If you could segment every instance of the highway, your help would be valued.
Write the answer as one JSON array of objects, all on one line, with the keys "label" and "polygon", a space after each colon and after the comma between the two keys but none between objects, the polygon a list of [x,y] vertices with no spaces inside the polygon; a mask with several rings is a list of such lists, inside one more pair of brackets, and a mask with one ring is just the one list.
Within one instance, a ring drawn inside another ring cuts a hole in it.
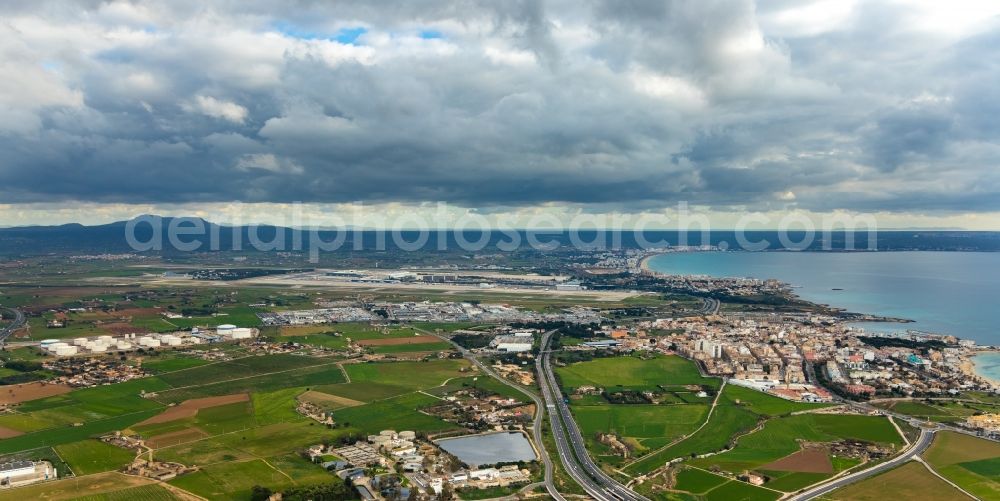
[{"label": "highway", "polygon": [[711,298],[702,298],[703,303],[702,307],[697,310],[699,314],[706,315],[713,315],[717,314],[720,308],[721,304],[719,300]]},{"label": "highway", "polygon": [[806,501],[820,497],[846,485],[865,479],[901,465],[923,453],[931,444],[936,430],[922,429],[919,438],[906,452],[890,460],[867,469],[831,481],[791,497],[789,499],[793,501]]},{"label": "highway", "polygon": [[557,501],[567,501],[557,490],[553,481],[553,464],[551,458],[545,449],[542,437],[542,427],[546,408],[542,400],[537,394],[525,387],[509,381],[496,374],[487,366],[480,361],[469,351],[449,338],[423,329],[416,329],[437,337],[452,344],[463,356],[477,367],[485,374],[521,392],[533,400],[536,408],[533,425],[532,434],[545,467],[544,476],[544,484],[549,495]]},{"label": "highway", "polygon": [[560,460],[568,474],[592,497],[601,501],[640,501],[646,498],[630,490],[609,476],[592,461],[585,447],[585,442],[569,410],[551,368],[549,345],[553,331],[549,331],[542,335],[539,355],[536,359],[536,368],[543,397],[550,414],[550,422]]},{"label": "highway", "polygon": [[12,308],[2,308],[3,310],[11,312],[15,315],[15,320],[11,323],[2,329],[0,329],[0,345],[4,344],[9,336],[16,330],[22,327],[25,322],[25,317],[23,313],[16,309]]}]

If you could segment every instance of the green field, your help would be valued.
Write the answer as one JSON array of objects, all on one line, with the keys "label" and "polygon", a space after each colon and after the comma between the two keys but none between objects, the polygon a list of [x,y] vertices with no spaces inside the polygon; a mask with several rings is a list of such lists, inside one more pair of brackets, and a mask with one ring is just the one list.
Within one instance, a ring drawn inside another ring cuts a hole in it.
[{"label": "green field", "polygon": [[166,489],[153,484],[153,480],[129,476],[116,472],[108,472],[35,484],[19,488],[0,494],[1,499],[66,501],[81,499],[103,501],[156,501],[177,499],[170,494],[168,498]]},{"label": "green field", "polygon": [[696,494],[702,494],[723,484],[729,481],[727,478],[699,469],[693,468],[684,468],[676,473],[675,486],[677,490],[685,491]]},{"label": "green field", "polygon": [[284,336],[278,339],[283,342],[289,342],[332,349],[344,349],[348,346],[346,338],[320,333],[316,334],[295,336]]},{"label": "green field", "polygon": [[437,418],[420,413],[418,409],[436,404],[440,401],[433,397],[417,393],[411,393],[375,402],[365,405],[333,411],[333,418],[343,424],[358,428],[367,434],[373,434],[385,429],[406,430],[421,430],[429,432],[437,432],[459,428],[457,426],[443,421]]},{"label": "green field", "polygon": [[887,418],[879,416],[816,414],[802,414],[769,420],[762,429],[741,438],[734,449],[721,454],[702,459],[694,460],[693,464],[706,468],[716,467],[735,473],[740,473],[745,470],[752,470],[800,450],[799,441],[804,440],[814,442],[830,442],[843,439],[850,439],[902,446],[902,439]]},{"label": "green field", "polygon": [[898,413],[921,418],[931,421],[942,422],[956,422],[963,421],[968,417],[980,412],[998,412],[993,404],[980,404],[940,401],[934,401],[930,403],[919,401],[894,401],[890,402],[880,402],[875,405]]},{"label": "green field", "polygon": [[164,403],[177,403],[190,399],[239,393],[260,392],[269,392],[291,387],[319,385],[340,383],[345,381],[343,374],[337,362],[326,360],[323,365],[317,365],[271,373],[267,373],[254,376],[248,376],[201,385],[176,388],[158,392],[154,400]]},{"label": "green field", "polygon": [[0,440],[0,454],[16,452],[46,446],[52,446],[79,441],[99,436],[113,431],[125,429],[160,412],[157,408],[157,410],[136,412],[116,417],[87,422],[80,426],[65,427],[49,429],[38,432],[30,433],[8,439]]},{"label": "green field", "polygon": [[657,386],[702,385],[716,387],[720,384],[718,378],[705,378],[700,375],[695,365],[689,361],[677,356],[657,356],[647,361],[637,357],[620,357],[600,358],[590,361],[577,363],[564,367],[557,368],[556,372],[564,388],[569,390],[587,385],[609,388],[620,386],[632,388],[656,388]]},{"label": "green field", "polygon": [[822,404],[795,402],[772,396],[756,390],[732,384],[727,387],[723,397],[727,402],[739,405],[756,414],[767,416],[777,416],[805,410],[829,407],[831,404]]},{"label": "green field", "polygon": [[827,498],[840,501],[883,501],[888,494],[897,499],[911,499],[942,500],[961,499],[965,497],[958,491],[926,470],[924,466],[915,462],[907,462],[906,464],[854,484],[848,485],[829,494]]},{"label": "green field", "polygon": [[782,493],[755,486],[737,480],[733,480],[708,492],[703,497],[708,501],[772,501],[781,497]]},{"label": "green field", "polygon": [[172,501],[178,498],[165,488],[158,485],[145,485],[147,486],[134,487],[100,494],[84,496],[76,499],[76,501]]},{"label": "green field", "polygon": [[626,437],[635,438],[646,449],[664,445],[671,440],[695,429],[703,422],[709,406],[703,404],[697,405],[594,405],[572,406],[572,412],[585,438],[591,438],[598,432],[611,432]]},{"label": "green field", "polygon": [[566,394],[570,396],[575,388],[591,386],[611,391],[620,390],[652,391],[658,394],[658,404],[613,404],[599,395],[575,396],[570,399],[572,412],[590,449],[597,461],[620,466],[625,459],[597,440],[598,433],[613,433],[628,446],[632,457],[638,457],[660,448],[682,435],[693,432],[704,422],[711,398],[696,397],[687,385],[713,388],[718,386],[719,379],[702,377],[693,362],[676,356],[656,356],[645,359],[630,356],[601,358],[557,368],[556,372]]},{"label": "green field", "polygon": [[241,402],[231,404],[200,409],[194,417],[179,419],[163,423],[140,425],[131,428],[145,437],[150,437],[194,427],[210,435],[231,432],[258,426],[253,414],[253,407],[251,402]]},{"label": "green field", "polygon": [[[761,420],[825,406],[789,401],[736,385],[728,385],[719,397],[718,404],[707,425],[698,432],[671,446],[672,442],[692,433],[704,423],[713,397],[698,397],[686,386],[693,385],[706,388],[718,388],[719,379],[702,377],[693,362],[676,356],[658,356],[646,359],[634,356],[602,358],[557,368],[557,373],[566,394],[571,394],[576,387],[591,386],[611,391],[628,389],[654,392],[657,404],[612,404],[603,397],[591,395],[571,398],[571,409],[595,459],[624,467],[625,472],[632,475],[648,472],[661,466],[671,459],[720,450],[727,446],[733,436],[751,429]],[[599,433],[616,433],[631,450],[634,459],[625,460],[595,439]]]},{"label": "green field", "polygon": [[331,363],[326,359],[286,354],[245,357],[229,361],[195,366],[190,368],[173,371],[160,375],[159,379],[174,387],[182,387],[194,385],[204,385],[224,381],[264,374],[287,371]]},{"label": "green field", "polygon": [[386,345],[372,346],[371,348],[374,353],[379,354],[409,353],[446,351],[452,349],[452,344],[443,342],[436,342],[392,345]]},{"label": "green field", "polygon": [[449,379],[469,375],[469,362],[459,359],[451,359],[422,362],[370,363],[344,365],[352,383],[370,382],[413,390],[429,388],[443,384]]},{"label": "green field", "polygon": [[294,454],[282,455],[245,461],[234,461],[208,465],[197,472],[179,477],[168,483],[210,499],[233,499],[242,500],[249,499],[251,488],[255,485],[266,485],[274,491],[294,486],[315,485],[339,480],[315,464],[309,462]]},{"label": "green field", "polygon": [[933,444],[924,455],[925,460],[941,475],[973,494],[983,499],[1000,499],[1000,444],[971,436],[947,431],[936,433]]},{"label": "green field", "polygon": [[625,472],[633,475],[648,472],[663,466],[666,462],[676,458],[720,450],[728,444],[731,436],[750,430],[757,424],[759,416],[736,406],[728,405],[720,405],[715,410],[705,427],[681,442],[662,450],[650,454],[624,468]]},{"label": "green field", "polygon": [[135,454],[131,451],[110,445],[100,441],[91,439],[59,445],[54,448],[59,455],[71,468],[77,476],[117,470],[130,463],[135,458]]},{"label": "green field", "polygon": [[260,458],[248,461],[238,462],[225,462],[206,466],[196,472],[178,477],[168,483],[210,499],[249,499],[251,488],[255,485],[265,485],[277,491],[297,484],[287,474],[273,467]]}]

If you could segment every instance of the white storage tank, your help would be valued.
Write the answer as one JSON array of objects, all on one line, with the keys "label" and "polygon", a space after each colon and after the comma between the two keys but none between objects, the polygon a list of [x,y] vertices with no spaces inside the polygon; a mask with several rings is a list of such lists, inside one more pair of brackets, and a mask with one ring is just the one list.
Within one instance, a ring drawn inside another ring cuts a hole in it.
[{"label": "white storage tank", "polygon": [[47,349],[52,352],[55,352],[61,348],[70,347],[68,346],[71,346],[64,342],[57,342],[47,345]]},{"label": "white storage tank", "polygon": [[249,328],[237,328],[232,330],[230,334],[233,339],[248,339],[252,338],[252,330]]},{"label": "white storage tank", "polygon": [[109,344],[113,341],[113,337],[109,335],[102,335],[97,339],[101,342],[105,344]]},{"label": "white storage tank", "polygon": [[176,337],[172,337],[165,342],[169,346],[179,346],[182,344],[182,340],[180,338]]},{"label": "white storage tank", "polygon": [[96,353],[103,353],[107,351],[107,346],[106,346],[102,344],[98,344],[91,348],[91,352]]},{"label": "white storage tank", "polygon": [[416,436],[415,432],[411,431],[401,431],[399,434],[399,438],[403,440],[408,440],[410,441],[415,440]]},{"label": "white storage tank", "polygon": [[71,356],[77,354],[78,348],[75,346],[63,345],[65,346],[59,346],[55,351],[56,356]]},{"label": "white storage tank", "polygon": [[85,338],[80,337],[82,338],[75,338],[73,342],[74,345],[79,346],[85,346],[89,339]]},{"label": "white storage tank", "polygon": [[216,330],[218,334],[223,335],[229,335],[238,328],[234,325],[230,324],[224,324],[217,326]]},{"label": "white storage tank", "polygon": [[129,342],[123,341],[118,341],[116,344],[117,349],[122,350],[128,350],[132,348],[132,346]]},{"label": "white storage tank", "polygon": [[138,339],[138,344],[145,346],[146,346],[153,340],[151,337],[147,336],[143,336]]},{"label": "white storage tank", "polygon": [[146,346],[153,348],[161,346],[161,342],[159,340],[151,339],[150,339]]}]

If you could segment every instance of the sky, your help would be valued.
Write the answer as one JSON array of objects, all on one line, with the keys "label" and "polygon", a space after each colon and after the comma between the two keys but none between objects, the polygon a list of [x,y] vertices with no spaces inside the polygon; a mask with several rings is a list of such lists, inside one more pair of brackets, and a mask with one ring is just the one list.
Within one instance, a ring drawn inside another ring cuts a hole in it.
[{"label": "sky", "polygon": [[746,214],[756,215],[750,226],[773,227],[782,216],[873,215],[882,228],[1000,228],[1000,2],[972,0],[866,1],[862,0],[532,1],[263,1],[90,1],[8,0],[0,4],[0,225],[111,222],[140,214],[197,215],[216,221],[285,223],[299,210],[316,224],[330,223],[330,214],[400,215],[431,214],[445,204],[450,214],[488,217],[674,216],[680,208],[706,216],[716,227],[731,227]]}]

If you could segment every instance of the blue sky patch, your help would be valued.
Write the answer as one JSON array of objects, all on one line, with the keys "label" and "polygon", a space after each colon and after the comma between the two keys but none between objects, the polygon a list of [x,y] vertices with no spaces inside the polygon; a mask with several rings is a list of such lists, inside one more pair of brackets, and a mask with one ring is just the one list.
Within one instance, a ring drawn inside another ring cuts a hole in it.
[{"label": "blue sky patch", "polygon": [[363,27],[358,27],[344,28],[331,35],[304,28],[295,24],[283,21],[272,23],[273,28],[282,34],[299,39],[310,40],[332,40],[342,44],[350,44],[357,45],[357,39],[369,30]]}]

